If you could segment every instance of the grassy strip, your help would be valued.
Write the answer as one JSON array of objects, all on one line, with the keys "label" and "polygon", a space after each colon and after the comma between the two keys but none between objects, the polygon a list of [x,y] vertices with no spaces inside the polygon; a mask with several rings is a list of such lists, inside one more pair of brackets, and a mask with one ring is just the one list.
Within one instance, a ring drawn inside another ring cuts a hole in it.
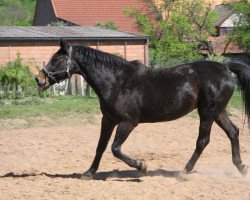
[{"label": "grassy strip", "polygon": [[[99,102],[97,97],[91,98],[84,97],[78,96],[58,96],[51,98],[29,98],[18,100],[0,100],[0,125],[1,129],[11,129],[32,127],[41,126],[46,126],[75,125],[81,125],[85,123],[95,123],[100,121],[97,116],[100,114]],[[236,91],[230,101],[228,107],[232,107],[238,109],[243,109],[243,102],[240,93]]]},{"label": "grassy strip", "polygon": [[86,114],[90,115],[99,114],[100,112],[99,106],[99,102],[97,98],[91,98],[76,96],[57,96],[59,97],[49,98],[39,99],[39,98],[19,100],[20,101],[2,101],[0,107],[0,119],[15,118],[28,118],[33,117],[46,116],[50,118],[57,118],[64,117],[70,115],[70,116],[79,115],[86,115]]},{"label": "grassy strip", "polygon": [[[95,98],[90,98],[78,96],[58,96],[53,98],[39,98],[27,99],[15,101],[9,102],[11,101],[2,101],[0,107],[0,119],[15,118],[26,118],[43,116],[47,116],[50,118],[57,118],[69,116],[90,115],[94,115],[100,113],[99,103],[98,98],[94,97]],[[243,109],[243,102],[240,94],[237,90],[231,99],[229,103],[229,107],[233,107],[239,109]]]}]

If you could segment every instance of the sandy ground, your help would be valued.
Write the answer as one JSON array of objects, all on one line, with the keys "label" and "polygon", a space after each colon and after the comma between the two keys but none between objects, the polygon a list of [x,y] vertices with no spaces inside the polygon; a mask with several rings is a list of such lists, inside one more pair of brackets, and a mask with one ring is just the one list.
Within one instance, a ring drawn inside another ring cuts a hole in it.
[{"label": "sandy ground", "polygon": [[[100,199],[104,200],[121,199],[141,199],[145,200],[160,199],[181,199],[210,200],[231,199],[250,200],[250,170],[248,176],[243,178],[232,163],[231,158],[231,148],[229,140],[217,125],[213,126],[211,142],[206,149],[197,163],[193,172],[186,177],[187,181],[180,182],[176,178],[176,174],[183,169],[194,149],[197,136],[199,121],[197,117],[187,116],[175,121],[163,123],[149,124],[141,124],[134,130],[123,146],[123,151],[135,158],[142,160],[148,164],[148,175],[143,174],[135,170],[113,157],[110,149],[111,141],[102,159],[96,180],[79,180],[81,173],[88,169],[93,159],[99,136],[100,125],[83,125],[52,127],[43,127],[6,130],[0,132],[0,199],[8,200],[13,199],[44,199],[48,200],[53,199]],[[250,133],[245,124],[245,129],[240,135],[242,161],[250,166]],[[232,115],[231,119],[242,129],[243,118],[240,113],[237,117]]]}]

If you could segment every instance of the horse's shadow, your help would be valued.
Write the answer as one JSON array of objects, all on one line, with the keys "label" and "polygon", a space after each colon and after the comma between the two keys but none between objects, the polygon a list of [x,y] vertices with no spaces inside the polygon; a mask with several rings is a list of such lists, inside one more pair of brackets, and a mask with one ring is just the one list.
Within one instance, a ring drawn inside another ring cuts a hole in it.
[{"label": "horse's shadow", "polygon": [[[170,171],[162,169],[158,169],[154,170],[151,170],[146,173],[143,173],[137,170],[121,170],[123,171],[116,170],[105,172],[97,172],[93,178],[95,180],[100,180],[105,181],[108,179],[115,181],[124,181],[139,182],[143,181],[140,178],[147,176],[151,177],[160,176],[172,178],[177,178],[180,173],[180,171]],[[39,176],[41,175],[52,178],[63,178],[80,179],[82,175],[81,173],[65,174],[53,174],[42,172],[44,173],[30,173],[16,174],[12,172],[0,176],[0,178],[5,178],[9,177],[16,178],[21,178],[35,176]]]}]

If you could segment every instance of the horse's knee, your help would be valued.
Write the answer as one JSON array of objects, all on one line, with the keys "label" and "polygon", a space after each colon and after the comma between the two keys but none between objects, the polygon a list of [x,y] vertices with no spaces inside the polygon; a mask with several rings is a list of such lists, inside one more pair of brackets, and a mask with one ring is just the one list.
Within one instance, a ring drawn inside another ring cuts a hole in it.
[{"label": "horse's knee", "polygon": [[231,131],[228,135],[228,139],[229,137],[230,141],[234,143],[234,142],[238,142],[239,138],[239,129],[238,128],[236,129],[233,131]]},{"label": "horse's knee", "polygon": [[202,152],[204,148],[208,145],[210,141],[210,137],[203,137],[205,138],[201,138],[197,140],[196,147],[197,145],[196,151],[201,152]]},{"label": "horse's knee", "polygon": [[235,126],[235,128],[234,126],[236,134],[239,138],[239,128]]},{"label": "horse's knee", "polygon": [[113,147],[113,145],[111,149],[112,151],[112,152],[115,157],[119,157],[119,156],[121,153],[121,151],[120,147]]},{"label": "horse's knee", "polygon": [[235,133],[239,138],[239,129],[234,123],[230,121],[230,123],[233,129],[231,132],[235,132]]},{"label": "horse's knee", "polygon": [[210,140],[210,137],[203,137],[205,138],[198,139],[197,142],[197,146],[205,147],[209,144]]}]

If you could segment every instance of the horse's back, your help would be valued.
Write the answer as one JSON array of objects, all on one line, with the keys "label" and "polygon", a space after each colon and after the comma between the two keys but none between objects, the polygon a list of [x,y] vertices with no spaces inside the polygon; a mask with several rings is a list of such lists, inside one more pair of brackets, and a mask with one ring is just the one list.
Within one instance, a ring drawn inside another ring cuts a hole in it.
[{"label": "horse's back", "polygon": [[[229,70],[226,66],[218,62],[210,61],[197,61],[191,63],[185,64],[171,68],[158,71],[158,76],[154,75],[153,79],[147,78],[149,80],[147,84],[152,84],[151,88],[148,85],[148,90],[144,89],[146,95],[145,102],[146,106],[144,112],[146,116],[154,116],[154,114],[163,120],[173,120],[183,116],[200,106],[204,106],[201,104],[209,104],[215,107],[221,107],[221,110],[225,108],[234,91],[234,82]],[[149,101],[151,104],[151,108],[148,104]]]},{"label": "horse's back", "polygon": [[212,103],[210,102],[226,105],[228,102],[233,92],[234,83],[227,67],[217,62],[207,61],[198,61],[196,62],[190,63],[178,66],[172,68],[156,70],[143,68],[139,68],[137,72],[132,75],[120,90],[114,104],[116,112],[122,118],[129,118],[138,122],[153,122],[174,120],[183,116],[195,109],[201,104]]},{"label": "horse's back", "polygon": [[[183,65],[183,66],[166,69],[159,69],[155,70],[143,68],[139,69],[138,72],[133,75],[122,91],[123,95],[120,96],[120,100],[117,102],[124,101],[124,95],[128,106],[128,110],[132,110],[133,116],[138,116],[138,122],[153,122],[174,120],[175,119],[185,115],[196,108],[197,104],[199,87],[199,81],[195,72],[191,69],[189,65]],[[126,107],[120,105],[118,106],[126,109]]]}]

